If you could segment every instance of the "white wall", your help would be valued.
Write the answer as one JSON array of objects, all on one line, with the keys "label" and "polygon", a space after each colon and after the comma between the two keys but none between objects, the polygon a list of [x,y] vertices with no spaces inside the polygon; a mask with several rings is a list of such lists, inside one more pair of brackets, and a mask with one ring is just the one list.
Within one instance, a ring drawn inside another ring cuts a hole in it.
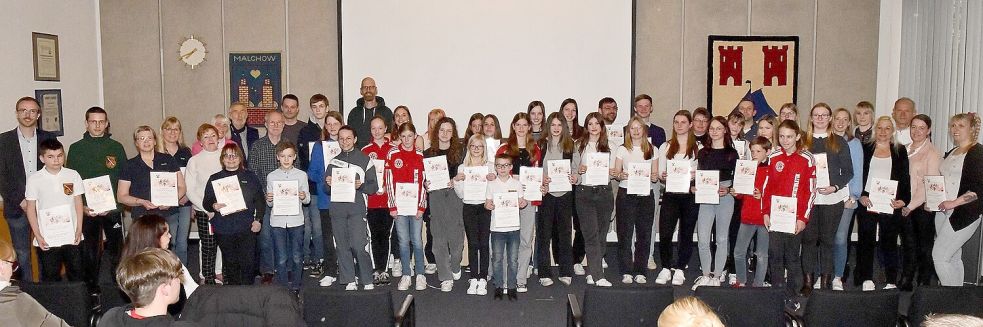
[{"label": "white wall", "polygon": [[[2,48],[0,58],[0,131],[8,131],[16,126],[14,110],[15,102],[23,96],[34,96],[35,89],[61,89],[65,134],[60,140],[67,145],[79,139],[84,131],[84,111],[93,106],[102,106],[103,101],[97,0],[75,0],[71,1],[49,0],[4,0],[0,15],[0,42]],[[32,32],[58,35],[60,58],[61,82],[49,82],[33,81]],[[108,107],[111,116],[123,114]]]}]

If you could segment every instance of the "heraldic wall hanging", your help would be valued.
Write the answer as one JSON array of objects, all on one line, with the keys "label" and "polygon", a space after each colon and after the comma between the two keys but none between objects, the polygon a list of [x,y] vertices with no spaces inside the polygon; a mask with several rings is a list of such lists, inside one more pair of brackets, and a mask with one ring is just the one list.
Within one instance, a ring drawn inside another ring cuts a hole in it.
[{"label": "heraldic wall hanging", "polygon": [[799,36],[732,36],[710,35],[708,39],[708,54],[707,105],[713,115],[728,115],[742,99],[749,99],[755,103],[756,119],[768,114],[775,114],[783,103],[797,103],[798,65]]}]

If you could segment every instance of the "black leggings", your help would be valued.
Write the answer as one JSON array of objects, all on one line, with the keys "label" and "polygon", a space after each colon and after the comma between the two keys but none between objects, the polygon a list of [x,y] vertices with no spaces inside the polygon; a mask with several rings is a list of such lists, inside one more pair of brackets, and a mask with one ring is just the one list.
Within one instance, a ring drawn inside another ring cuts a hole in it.
[{"label": "black leggings", "polygon": [[544,195],[537,218],[536,231],[537,255],[537,266],[540,278],[552,278],[550,255],[551,243],[554,250],[553,254],[559,267],[559,277],[571,277],[573,273],[573,264],[571,240],[571,229],[573,201],[573,192],[569,192],[559,197],[548,194]]},{"label": "black leggings", "polygon": [[388,208],[369,208],[367,211],[367,219],[370,230],[370,239],[371,243],[373,260],[375,264],[374,270],[378,272],[385,271],[388,265],[391,242],[391,233],[393,225],[393,219],[389,212]]},{"label": "black leggings", "polygon": [[490,211],[484,208],[484,204],[463,204],[463,219],[468,245],[468,258],[470,269],[470,277],[474,279],[486,279],[488,275],[488,271],[490,262],[489,239],[490,235]]},{"label": "black leggings", "polygon": [[[693,251],[693,234],[698,218],[699,207],[695,202],[694,194],[687,193],[671,193],[667,192],[663,194],[659,223],[659,247],[661,263],[664,267],[679,269],[685,269],[689,262]],[[672,238],[678,222],[679,227],[678,240],[678,255],[675,262],[673,262],[672,249]]]},{"label": "black leggings", "polygon": [[903,266],[903,276],[916,280],[921,285],[928,285],[936,276],[932,255],[936,232],[935,227],[935,213],[919,208],[912,211],[908,217],[902,217],[902,229],[901,238]]},{"label": "black leggings", "polygon": [[[868,212],[866,207],[859,205],[857,210],[858,214],[858,235],[857,266],[855,270],[855,284],[859,284],[866,280],[873,280],[874,271],[873,266],[876,252],[881,252],[878,256],[884,269],[887,283],[893,284],[897,283],[898,263],[898,236],[901,229],[900,215],[899,210],[895,210],[895,214],[884,214]],[[877,238],[879,225],[879,240]]]}]

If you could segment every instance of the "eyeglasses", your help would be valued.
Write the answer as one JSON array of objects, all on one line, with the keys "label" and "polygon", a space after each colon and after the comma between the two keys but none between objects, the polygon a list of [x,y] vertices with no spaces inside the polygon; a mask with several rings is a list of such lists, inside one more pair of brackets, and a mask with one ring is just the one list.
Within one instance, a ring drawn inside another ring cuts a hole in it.
[{"label": "eyeglasses", "polygon": [[156,139],[152,136],[141,136],[136,138],[138,139],[136,140],[141,141],[147,141],[149,140],[152,141]]},{"label": "eyeglasses", "polygon": [[231,159],[234,159],[239,157],[238,154],[234,153],[226,153],[228,154],[224,154],[223,157]]},{"label": "eyeglasses", "polygon": [[472,149],[480,149],[484,148],[484,145],[469,145],[469,148]]},{"label": "eyeglasses", "polygon": [[28,114],[35,115],[37,114],[41,111],[38,109],[27,109],[19,108],[21,109],[16,109],[16,112],[19,114],[30,113]]},{"label": "eyeglasses", "polygon": [[498,168],[508,168],[512,167],[512,164],[495,164],[495,167]]},{"label": "eyeglasses", "polygon": [[18,262],[14,261],[0,260],[0,261],[11,264],[11,272],[15,272],[19,269],[19,265]]}]

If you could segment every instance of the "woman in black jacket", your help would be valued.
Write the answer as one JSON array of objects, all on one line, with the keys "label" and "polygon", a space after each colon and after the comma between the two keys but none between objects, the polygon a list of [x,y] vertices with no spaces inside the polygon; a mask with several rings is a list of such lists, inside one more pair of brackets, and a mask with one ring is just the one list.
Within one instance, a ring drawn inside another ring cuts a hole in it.
[{"label": "woman in black jacket", "polygon": [[[873,141],[863,145],[864,156],[863,185],[858,212],[858,235],[857,266],[855,270],[855,284],[862,284],[864,291],[874,290],[873,273],[873,259],[878,226],[880,230],[878,248],[881,253],[882,263],[886,277],[885,289],[896,289],[899,265],[898,238],[901,228],[901,210],[910,200],[910,176],[907,152],[905,147],[895,142],[893,138],[895,131],[890,116],[881,116],[875,124]],[[882,213],[874,212],[877,200],[870,197],[875,187],[875,179],[897,181],[897,188],[895,196],[888,204],[890,213]]]},{"label": "woman in black jacket", "polygon": [[937,221],[942,221],[938,229],[932,255],[936,271],[941,285],[946,286],[962,286],[964,278],[964,267],[961,257],[961,248],[974,234],[981,224],[980,216],[983,211],[983,202],[979,196],[983,191],[983,172],[978,168],[983,167],[983,146],[977,143],[980,127],[980,118],[974,113],[962,113],[954,116],[950,121],[950,134],[957,147],[947,152],[940,169],[945,179],[946,200],[938,206],[941,211],[937,213]]}]

